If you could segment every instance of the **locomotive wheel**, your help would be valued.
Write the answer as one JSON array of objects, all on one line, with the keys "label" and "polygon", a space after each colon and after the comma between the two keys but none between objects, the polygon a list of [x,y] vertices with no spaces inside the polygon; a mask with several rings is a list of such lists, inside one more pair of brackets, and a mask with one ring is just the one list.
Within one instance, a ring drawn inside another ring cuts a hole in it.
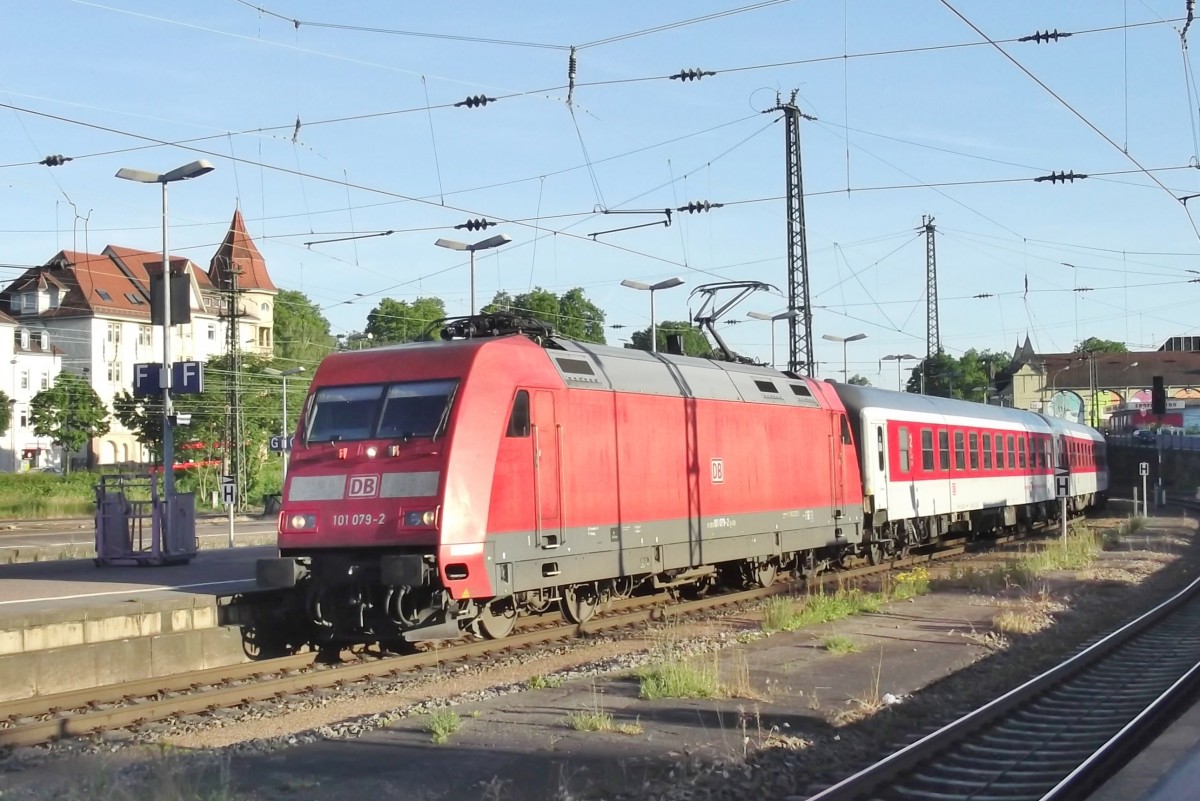
[{"label": "locomotive wheel", "polygon": [[572,587],[564,588],[559,602],[560,610],[564,618],[570,623],[579,624],[585,623],[593,617],[597,609],[599,600],[595,592],[588,586],[576,588]]},{"label": "locomotive wheel", "polygon": [[882,564],[885,559],[885,551],[883,543],[876,540],[870,540],[865,543],[867,561],[870,565],[875,566]]},{"label": "locomotive wheel", "polygon": [[501,639],[507,637],[514,630],[518,615],[516,607],[511,598],[491,602],[482,609],[477,619],[479,633],[487,639]]},{"label": "locomotive wheel", "polygon": [[760,586],[765,588],[770,586],[774,583],[778,572],[776,564],[771,559],[760,563],[754,567],[754,581]]}]

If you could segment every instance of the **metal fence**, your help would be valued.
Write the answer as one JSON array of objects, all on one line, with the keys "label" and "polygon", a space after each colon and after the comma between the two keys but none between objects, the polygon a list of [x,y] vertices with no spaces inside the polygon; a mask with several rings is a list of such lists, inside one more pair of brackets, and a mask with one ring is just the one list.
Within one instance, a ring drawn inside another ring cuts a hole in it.
[{"label": "metal fence", "polygon": [[1200,451],[1200,435],[1192,434],[1164,433],[1157,433],[1152,437],[1139,437],[1132,433],[1125,434],[1106,434],[1107,443],[1133,447],[1140,447],[1149,450],[1156,450],[1160,447],[1164,450],[1191,450]]}]

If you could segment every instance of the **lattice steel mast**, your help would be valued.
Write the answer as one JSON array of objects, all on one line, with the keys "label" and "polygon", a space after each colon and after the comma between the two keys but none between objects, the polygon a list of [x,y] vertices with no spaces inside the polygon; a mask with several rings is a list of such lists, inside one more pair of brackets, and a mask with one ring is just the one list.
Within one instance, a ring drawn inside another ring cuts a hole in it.
[{"label": "lattice steel mast", "polygon": [[788,311],[799,312],[788,319],[789,331],[789,371],[795,373],[816,374],[812,342],[812,317],[810,299],[799,122],[801,117],[811,120],[817,119],[801,112],[794,102],[798,91],[794,90],[786,104],[777,96],[777,105],[763,113],[782,111],[784,115],[787,170],[788,299]]},{"label": "lattice steel mast", "polygon": [[927,281],[927,359],[933,358],[942,352],[940,339],[937,278],[934,217],[924,215],[921,230],[926,234]]}]

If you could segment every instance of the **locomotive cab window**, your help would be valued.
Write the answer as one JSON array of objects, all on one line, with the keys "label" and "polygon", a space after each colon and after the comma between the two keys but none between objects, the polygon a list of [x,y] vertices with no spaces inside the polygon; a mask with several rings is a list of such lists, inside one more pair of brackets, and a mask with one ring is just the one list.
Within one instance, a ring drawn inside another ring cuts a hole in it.
[{"label": "locomotive cab window", "polygon": [[378,384],[374,385],[321,388],[316,392],[309,420],[306,440],[316,442],[366,439],[370,437],[373,424],[378,415],[378,410],[384,387]]},{"label": "locomotive cab window", "polygon": [[376,436],[380,438],[395,439],[436,436],[445,427],[457,382],[451,380],[413,382],[393,385],[388,388]]},{"label": "locomotive cab window", "polygon": [[506,436],[512,438],[522,438],[530,436],[530,425],[529,394],[527,390],[520,390],[516,393],[510,415]]},{"label": "locomotive cab window", "polygon": [[387,385],[380,384],[321,388],[315,394],[308,421],[307,441],[328,442],[362,440],[374,438],[401,439],[437,436],[446,425],[457,384],[456,380],[436,380]]}]

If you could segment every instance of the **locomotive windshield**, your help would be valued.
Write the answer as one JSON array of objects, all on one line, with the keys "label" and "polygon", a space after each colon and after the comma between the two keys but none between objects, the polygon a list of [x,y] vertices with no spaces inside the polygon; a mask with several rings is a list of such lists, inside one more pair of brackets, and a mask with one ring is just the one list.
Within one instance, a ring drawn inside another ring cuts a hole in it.
[{"label": "locomotive windshield", "polygon": [[389,384],[377,384],[322,388],[317,391],[309,416],[307,442],[346,441],[372,439],[406,439],[438,436],[444,429],[457,384],[456,380],[438,380]]}]

